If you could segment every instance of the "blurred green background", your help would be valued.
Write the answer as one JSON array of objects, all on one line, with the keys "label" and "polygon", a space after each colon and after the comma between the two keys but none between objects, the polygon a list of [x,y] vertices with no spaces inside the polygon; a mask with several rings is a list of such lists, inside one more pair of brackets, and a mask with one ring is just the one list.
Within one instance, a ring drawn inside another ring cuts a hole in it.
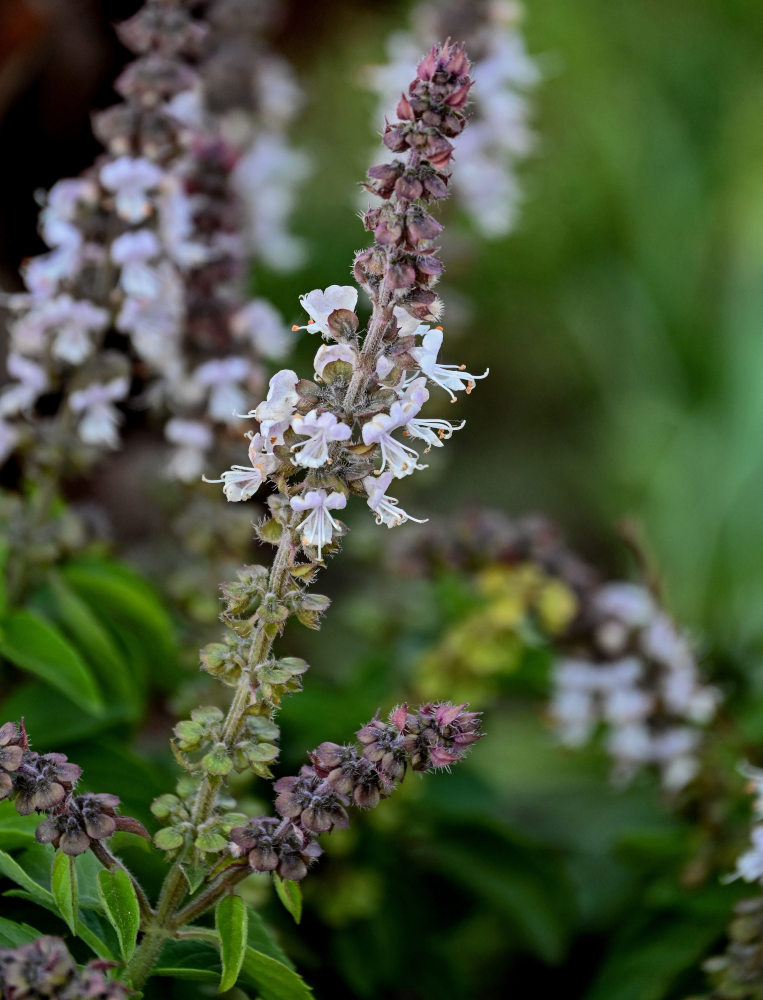
[{"label": "blurred green background", "polygon": [[[533,99],[538,150],[522,169],[525,203],[519,230],[504,240],[484,243],[450,205],[443,257],[447,360],[492,373],[469,398],[443,414],[468,426],[429,460],[429,472],[400,483],[400,504],[415,515],[455,513],[468,504],[492,505],[512,514],[539,509],[558,519],[579,551],[605,571],[621,575],[628,566],[614,528],[624,514],[638,519],[660,566],[672,611],[701,638],[708,673],[732,694],[743,681],[747,741],[760,741],[763,638],[763,129],[763,6],[751,0],[532,0],[526,4],[525,36],[545,75]],[[325,860],[305,885],[307,916],[299,932],[270,900],[266,913],[319,997],[490,998],[516,991],[600,1000],[668,1000],[701,988],[698,962],[718,943],[739,888],[685,878],[700,832],[664,811],[657,789],[646,778],[625,793],[608,787],[605,760],[595,751],[568,757],[554,748],[538,708],[546,655],[530,648],[487,705],[487,736],[462,770],[408,786],[352,830],[332,837]],[[301,323],[297,294],[348,279],[352,254],[366,242],[357,214],[357,188],[373,150],[372,97],[359,87],[362,66],[383,60],[386,35],[407,22],[410,3],[292,5],[276,41],[296,67],[309,99],[293,136],[316,166],[293,223],[309,244],[308,263],[298,275],[258,274],[255,287]],[[358,510],[342,557],[320,583],[336,602],[320,635],[289,640],[313,664],[304,695],[286,702],[282,716],[286,774],[316,742],[346,739],[380,705],[386,709],[405,693],[421,656],[460,614],[447,585],[401,582],[393,565],[378,569],[384,535]],[[145,817],[146,784],[161,792],[162,730],[170,722],[160,699],[132,747],[131,729],[73,734],[63,749],[93,772],[116,775],[128,811]],[[72,149],[54,138],[48,143],[47,184],[62,159],[74,171]],[[303,337],[294,364],[308,367],[316,344]],[[22,197],[3,184],[3,202]],[[81,167],[93,155],[83,141]]]}]

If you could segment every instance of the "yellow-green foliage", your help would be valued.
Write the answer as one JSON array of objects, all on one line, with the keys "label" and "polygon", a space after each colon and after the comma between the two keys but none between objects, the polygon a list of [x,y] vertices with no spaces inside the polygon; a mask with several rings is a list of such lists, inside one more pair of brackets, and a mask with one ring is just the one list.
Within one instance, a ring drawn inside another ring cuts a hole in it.
[{"label": "yellow-green foliage", "polygon": [[472,704],[483,702],[505,676],[517,669],[526,648],[555,640],[565,631],[577,613],[578,603],[575,594],[563,581],[547,575],[537,564],[528,563],[513,566],[493,565],[479,572],[472,582],[479,603],[447,628],[438,643],[422,655],[414,671],[414,684],[421,695],[434,698],[444,689],[454,700],[467,700]]}]

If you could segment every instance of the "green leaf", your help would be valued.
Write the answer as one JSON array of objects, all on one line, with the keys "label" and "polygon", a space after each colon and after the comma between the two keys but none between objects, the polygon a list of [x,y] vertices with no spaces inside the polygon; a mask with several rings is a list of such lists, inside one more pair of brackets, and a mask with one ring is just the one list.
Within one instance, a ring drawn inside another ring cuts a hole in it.
[{"label": "green leaf", "polygon": [[67,855],[61,851],[57,851],[54,857],[51,874],[51,884],[53,896],[60,912],[73,934],[77,935],[78,903],[78,884],[74,858]]},{"label": "green leaf", "polygon": [[204,865],[196,865],[190,862],[188,862],[180,865],[181,870],[188,884],[191,895],[196,892],[203,882],[209,869]]},{"label": "green leaf", "polygon": [[60,574],[51,572],[48,577],[48,585],[37,592],[33,601],[52,617],[66,634],[73,640],[92,666],[106,691],[119,703],[131,705],[135,710],[141,704],[141,695],[133,673],[124,655],[120,651],[111,635],[88,604],[72,589]]},{"label": "green leaf", "polygon": [[[197,941],[169,942],[162,951],[159,962],[151,975],[215,982],[219,981],[221,967],[218,954],[219,940],[215,931],[194,928],[205,940]],[[256,989],[259,1000],[313,1000],[312,992],[302,978],[290,968],[277,960],[251,947],[247,947],[239,980]]]},{"label": "green leaf", "polygon": [[215,983],[219,982],[221,971],[217,934],[209,929],[204,938],[210,940],[209,945],[203,941],[171,941],[166,944],[161,953],[158,964],[152,971],[152,975],[182,979],[198,980]]},{"label": "green leaf", "polygon": [[292,916],[296,924],[300,923],[302,912],[302,896],[301,889],[298,882],[290,880],[282,880],[274,871],[273,876],[273,880],[277,895],[280,900],[286,909]]},{"label": "green leaf", "polygon": [[28,732],[35,734],[35,749],[41,752],[53,750],[65,752],[66,746],[76,742],[84,741],[124,720],[127,714],[123,705],[110,704],[104,713],[96,717],[83,711],[72,701],[60,693],[53,693],[50,687],[42,681],[31,679],[15,685],[8,697],[3,700],[3,714],[5,718],[17,719],[24,716]]},{"label": "green leaf", "polygon": [[52,893],[42,887],[7,853],[0,851],[0,873],[26,891],[35,901],[49,908],[56,909]]},{"label": "green leaf", "polygon": [[244,960],[247,944],[248,910],[242,898],[232,894],[222,898],[217,905],[215,913],[215,923],[220,941],[220,952],[223,971],[218,989],[221,993],[233,988],[237,981]]},{"label": "green leaf", "polygon": [[98,874],[98,890],[108,918],[117,933],[121,954],[125,961],[129,960],[135,949],[140,923],[140,916],[138,900],[129,875],[123,869],[117,868],[110,871],[104,870]]},{"label": "green leaf", "polygon": [[15,665],[35,675],[68,697],[81,708],[93,715],[101,715],[104,710],[104,704],[93,676],[77,651],[57,629],[38,615],[23,609],[12,613],[3,623],[3,632],[0,636],[0,653]]},{"label": "green leaf", "polygon": [[268,955],[289,968],[293,970],[294,965],[278,943],[273,937],[259,912],[249,909],[248,931],[247,938],[249,946],[255,950]]},{"label": "green leaf", "polygon": [[4,917],[0,917],[0,947],[5,948],[15,948],[21,945],[26,944],[42,936],[42,932],[38,931],[26,924],[19,924]]},{"label": "green leaf", "polygon": [[35,842],[35,831],[40,821],[39,815],[19,816],[11,804],[7,799],[0,803],[0,849],[6,850],[26,846],[31,842]]},{"label": "green leaf", "polygon": [[[114,955],[100,935],[80,919],[77,923],[76,928],[77,936],[90,947],[93,952],[100,958],[107,960],[113,959]],[[39,904],[55,915],[60,916],[58,908],[51,894],[41,897],[32,892],[19,889],[7,891],[4,895],[10,897],[19,898]],[[90,914],[88,919],[95,918],[96,914]]]},{"label": "green leaf", "polygon": [[[80,559],[67,564],[62,571],[62,575],[75,591],[95,612],[100,621],[111,626],[122,645],[126,648],[131,665],[139,665],[150,679],[165,684],[170,680],[177,661],[177,651],[174,627],[163,606],[161,598],[146,581],[123,565],[112,560]],[[161,665],[161,670],[156,674],[157,663]]]},{"label": "green leaf", "polygon": [[247,981],[257,989],[263,1000],[311,1000],[312,992],[302,978],[295,972],[269,956],[252,948],[247,947],[241,973],[242,980]]}]

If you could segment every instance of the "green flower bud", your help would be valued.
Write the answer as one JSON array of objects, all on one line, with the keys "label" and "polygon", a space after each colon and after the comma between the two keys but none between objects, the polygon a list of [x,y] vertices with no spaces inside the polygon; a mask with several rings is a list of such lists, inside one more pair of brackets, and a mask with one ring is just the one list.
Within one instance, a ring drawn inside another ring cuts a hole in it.
[{"label": "green flower bud", "polygon": [[173,827],[159,830],[154,836],[154,843],[159,849],[170,851],[175,850],[183,846],[184,841],[184,837],[181,831]]},{"label": "green flower bud", "polygon": [[214,749],[202,757],[201,762],[202,767],[208,774],[219,776],[225,776],[232,770],[232,763],[224,744],[218,744]]}]

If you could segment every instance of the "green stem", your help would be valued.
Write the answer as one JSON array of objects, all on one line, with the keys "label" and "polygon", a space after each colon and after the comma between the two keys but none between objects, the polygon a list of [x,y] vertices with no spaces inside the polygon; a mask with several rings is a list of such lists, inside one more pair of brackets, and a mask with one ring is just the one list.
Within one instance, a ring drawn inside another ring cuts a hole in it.
[{"label": "green stem", "polygon": [[[177,924],[177,910],[187,892],[187,884],[181,866],[187,856],[187,849],[175,862],[165,878],[155,916],[146,927],[144,936],[127,967],[126,974],[136,989],[140,989],[148,977],[165,941]],[[243,670],[223,726],[222,741],[230,751],[238,739],[252,700],[249,672]],[[278,599],[282,598],[287,580],[289,561],[292,549],[292,529],[286,524],[269,574],[268,591]],[[222,782],[222,777],[205,775],[199,790],[191,818],[194,830],[208,820],[213,811],[218,790]],[[269,654],[274,638],[264,624],[258,624],[253,635],[249,659],[250,667],[262,662]],[[203,909],[196,911],[196,900],[185,909],[193,908],[193,915],[197,916],[212,904],[207,902]]]},{"label": "green stem", "polygon": [[209,909],[236,884],[251,874],[251,870],[247,860],[226,870],[217,882],[210,885],[197,897],[177,913],[174,919],[174,927],[179,928],[186,924],[191,922]]}]

